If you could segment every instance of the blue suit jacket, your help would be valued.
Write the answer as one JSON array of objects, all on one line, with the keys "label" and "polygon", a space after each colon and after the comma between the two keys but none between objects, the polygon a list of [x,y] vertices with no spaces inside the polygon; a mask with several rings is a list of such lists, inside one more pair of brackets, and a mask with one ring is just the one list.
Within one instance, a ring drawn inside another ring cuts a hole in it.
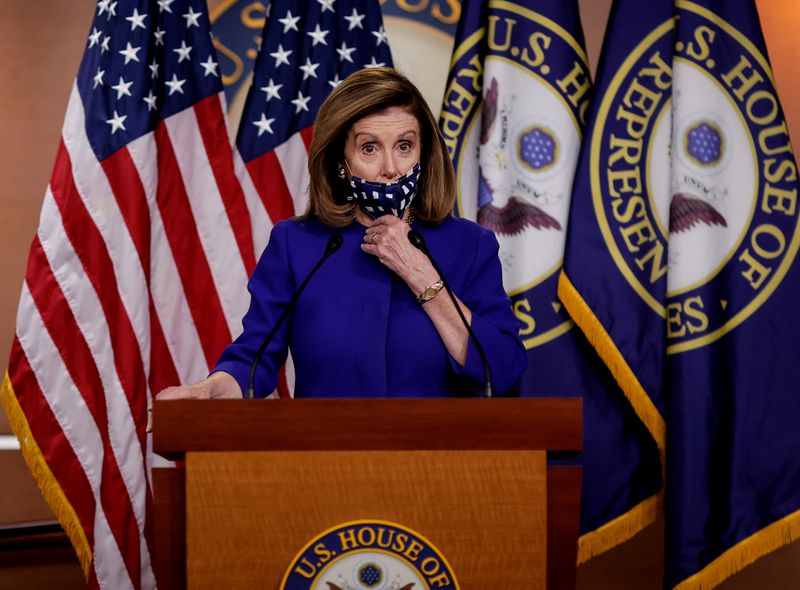
[{"label": "blue suit jacket", "polygon": [[[320,258],[332,233],[340,233],[344,240],[341,249],[332,255],[314,276],[264,354],[256,373],[255,390],[258,397],[267,395],[276,387],[277,373],[291,348],[296,374],[295,397],[383,397],[450,396],[482,390],[484,372],[475,346],[470,340],[465,367],[461,367],[447,352],[434,326],[406,284],[371,255],[360,250],[365,228],[356,222],[343,229],[333,229],[312,218],[304,221],[288,220],[275,224],[268,244],[250,280],[251,305],[243,321],[244,332],[224,350],[214,370],[230,373],[245,391],[250,363],[262,342],[305,277]],[[494,390],[501,395],[522,375],[528,360],[518,336],[518,322],[511,311],[510,302],[503,289],[497,242],[494,234],[470,221],[449,217],[438,226],[415,223],[454,292],[472,312],[471,325],[488,356]]]}]

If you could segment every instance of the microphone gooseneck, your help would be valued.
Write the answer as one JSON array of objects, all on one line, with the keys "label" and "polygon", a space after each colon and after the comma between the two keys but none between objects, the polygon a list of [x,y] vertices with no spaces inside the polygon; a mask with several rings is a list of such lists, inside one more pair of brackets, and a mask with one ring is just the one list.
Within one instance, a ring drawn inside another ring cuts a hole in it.
[{"label": "microphone gooseneck", "polygon": [[323,255],[308,274],[293,296],[269,333],[265,338],[254,356],[249,373],[248,384],[244,394],[244,399],[253,399],[254,395],[254,383],[256,370],[261,357],[277,331],[295,305],[299,297],[312,277],[326,260],[342,246],[343,242],[343,237],[339,234],[332,234],[328,241]]},{"label": "microphone gooseneck", "polygon": [[411,244],[425,254],[438,274],[470,337],[473,341],[478,352],[483,368],[485,376],[485,380],[484,397],[490,398],[493,394],[488,359],[482,346],[466,318],[449,284],[437,263],[429,251],[425,242],[424,238],[420,232],[412,229],[408,233],[408,238]]}]

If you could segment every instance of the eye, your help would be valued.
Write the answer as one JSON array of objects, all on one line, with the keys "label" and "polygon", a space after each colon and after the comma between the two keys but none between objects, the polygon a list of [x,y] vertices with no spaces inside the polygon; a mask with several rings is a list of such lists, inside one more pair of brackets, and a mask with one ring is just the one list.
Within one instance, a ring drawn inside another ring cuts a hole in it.
[{"label": "eye", "polygon": [[377,150],[376,146],[372,143],[366,143],[361,146],[361,152],[367,155],[371,155],[374,154]]},{"label": "eye", "polygon": [[401,152],[409,152],[413,150],[413,143],[410,141],[403,141],[399,143],[398,148]]}]

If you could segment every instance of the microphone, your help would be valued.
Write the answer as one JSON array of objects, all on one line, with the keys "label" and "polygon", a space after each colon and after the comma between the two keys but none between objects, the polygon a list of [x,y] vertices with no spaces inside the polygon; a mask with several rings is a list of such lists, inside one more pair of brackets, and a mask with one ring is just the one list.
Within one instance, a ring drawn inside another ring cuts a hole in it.
[{"label": "microphone", "polygon": [[485,375],[485,380],[484,397],[488,398],[492,397],[492,388],[490,372],[488,361],[484,350],[477,337],[466,318],[456,298],[439,266],[428,250],[424,238],[420,232],[412,229],[408,233],[408,238],[411,244],[425,254],[438,274],[448,294],[456,309],[461,320],[468,332],[469,336],[473,341],[478,352],[483,368]]},{"label": "microphone", "polygon": [[341,247],[343,243],[343,237],[339,234],[332,234],[328,241],[323,255],[317,263],[308,274],[287,305],[270,332],[265,338],[254,356],[250,369],[247,388],[244,395],[244,399],[253,399],[254,395],[254,382],[256,370],[261,357],[277,331],[295,305],[297,300],[312,277],[326,260]]}]

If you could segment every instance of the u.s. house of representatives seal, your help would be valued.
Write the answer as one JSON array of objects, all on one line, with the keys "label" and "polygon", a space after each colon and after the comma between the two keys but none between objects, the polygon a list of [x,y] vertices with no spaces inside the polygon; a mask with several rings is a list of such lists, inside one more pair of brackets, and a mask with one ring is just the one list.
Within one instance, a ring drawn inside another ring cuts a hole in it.
[{"label": "u.s. house of representatives seal", "polygon": [[622,275],[651,309],[665,318],[669,353],[677,353],[706,345],[736,328],[764,304],[781,282],[798,249],[797,169],[767,59],[745,35],[715,14],[692,2],[678,1],[678,18],[654,30],[627,58],[600,105],[591,151],[592,189],[595,212],[607,245]]},{"label": "u.s. house of representatives seal", "polygon": [[291,562],[281,583],[280,590],[431,590],[436,589],[457,590],[459,586],[452,569],[445,558],[429,541],[419,534],[398,524],[382,521],[354,521],[341,524],[322,533],[307,544]]}]

